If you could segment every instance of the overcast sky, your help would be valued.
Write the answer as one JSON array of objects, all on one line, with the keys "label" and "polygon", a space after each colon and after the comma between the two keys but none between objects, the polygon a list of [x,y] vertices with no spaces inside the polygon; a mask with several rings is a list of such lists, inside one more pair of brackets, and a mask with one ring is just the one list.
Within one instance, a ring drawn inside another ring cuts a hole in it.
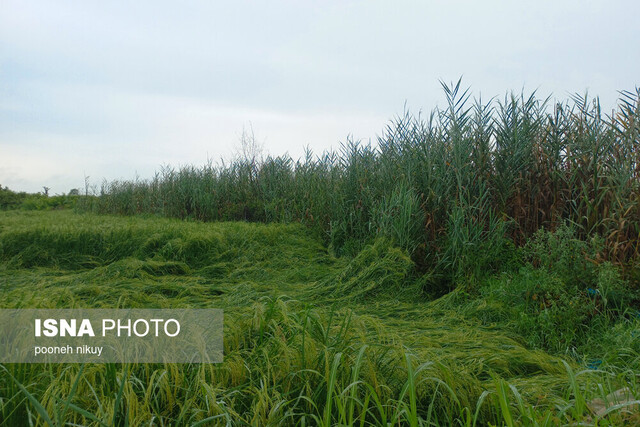
[{"label": "overcast sky", "polygon": [[632,90],[640,84],[640,1],[620,1],[300,1],[33,1],[0,0],[0,184],[15,190],[37,192],[47,185],[53,194],[84,186],[84,176],[97,185],[104,179],[148,178],[163,165],[203,164],[209,159],[230,158],[244,128],[251,128],[268,153],[301,156],[306,145],[319,154],[349,137],[375,141],[391,118],[403,112],[405,103],[411,111],[429,111],[445,102],[439,80],[454,81],[463,75],[463,84],[482,97],[503,96],[509,90],[532,92],[562,100],[574,92],[598,95],[605,107],[612,108],[620,90]]}]

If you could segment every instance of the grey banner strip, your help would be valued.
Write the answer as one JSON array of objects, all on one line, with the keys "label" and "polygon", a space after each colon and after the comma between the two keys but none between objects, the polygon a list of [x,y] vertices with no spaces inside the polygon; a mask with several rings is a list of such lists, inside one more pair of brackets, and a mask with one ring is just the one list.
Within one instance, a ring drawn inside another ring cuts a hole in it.
[{"label": "grey banner strip", "polygon": [[82,362],[103,363],[217,363],[223,360],[223,311],[219,309],[0,309],[0,363],[78,363]]}]

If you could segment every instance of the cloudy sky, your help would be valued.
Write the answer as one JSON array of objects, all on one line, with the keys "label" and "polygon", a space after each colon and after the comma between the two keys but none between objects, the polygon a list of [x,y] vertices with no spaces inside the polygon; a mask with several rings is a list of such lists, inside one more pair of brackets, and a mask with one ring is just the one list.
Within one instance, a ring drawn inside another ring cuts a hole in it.
[{"label": "cloudy sky", "polygon": [[156,1],[40,1],[0,0],[0,184],[15,190],[37,192],[47,185],[55,195],[83,185],[85,176],[98,185],[103,179],[147,178],[162,165],[204,164],[209,159],[230,158],[244,129],[250,128],[268,153],[301,156],[306,145],[319,153],[351,137],[374,142],[390,119],[405,109],[429,111],[444,101],[439,81],[455,81],[463,75],[463,84],[482,97],[503,96],[509,90],[532,92],[564,100],[571,92],[598,95],[606,108],[612,108],[620,90],[631,90],[640,84],[640,1],[384,1]]}]

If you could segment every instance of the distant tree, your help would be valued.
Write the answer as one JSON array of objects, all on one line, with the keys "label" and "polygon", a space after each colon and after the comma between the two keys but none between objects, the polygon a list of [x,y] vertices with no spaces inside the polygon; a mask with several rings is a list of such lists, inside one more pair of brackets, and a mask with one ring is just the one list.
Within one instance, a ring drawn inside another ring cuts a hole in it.
[{"label": "distant tree", "polygon": [[236,147],[235,157],[245,161],[255,166],[263,161],[263,155],[264,149],[263,144],[257,141],[251,122],[248,129],[244,125],[243,128],[239,143]]},{"label": "distant tree", "polygon": [[51,187],[43,186],[43,191],[45,196],[48,197],[50,188]]},{"label": "distant tree", "polygon": [[70,196],[78,196],[80,193],[79,189],[75,188],[74,188],[70,190],[68,194]]},{"label": "distant tree", "polygon": [[18,193],[11,191],[8,187],[4,187],[0,184],[0,210],[13,209],[19,207],[23,200],[26,198],[27,194],[23,192]]}]

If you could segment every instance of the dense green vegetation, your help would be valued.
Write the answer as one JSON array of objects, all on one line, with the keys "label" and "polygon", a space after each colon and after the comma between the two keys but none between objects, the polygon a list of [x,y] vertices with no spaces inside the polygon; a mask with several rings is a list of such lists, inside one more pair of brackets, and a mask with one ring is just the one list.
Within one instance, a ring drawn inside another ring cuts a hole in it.
[{"label": "dense green vegetation", "polygon": [[616,112],[602,115],[598,102],[579,97],[551,107],[533,96],[508,96],[502,101],[471,101],[459,83],[445,88],[449,105],[425,118],[407,113],[391,122],[375,146],[349,141],[339,150],[295,162],[287,156],[261,158],[251,149],[229,164],[162,169],[153,179],[105,183],[98,195],[45,197],[0,190],[0,245],[0,308],[129,308],[223,308],[225,312],[225,362],[213,365],[141,364],[46,365],[8,364],[0,367],[0,421],[5,424],[106,425],[552,425],[640,423],[640,259],[640,92],[623,92]]},{"label": "dense green vegetation", "polygon": [[354,255],[377,236],[386,236],[409,253],[422,270],[434,270],[444,277],[445,292],[454,288],[457,276],[499,271],[511,243],[520,246],[539,229],[553,230],[568,221],[579,239],[587,240],[597,234],[605,241],[598,259],[628,264],[638,256],[640,237],[640,149],[640,90],[622,93],[617,111],[604,115],[598,101],[576,96],[571,101],[551,106],[534,96],[509,95],[502,101],[471,100],[459,83],[445,88],[449,105],[425,118],[407,113],[388,124],[376,146],[349,141],[337,152],[327,152],[316,158],[310,153],[297,163],[288,156],[260,158],[250,151],[229,164],[162,169],[153,179],[104,183],[101,194],[89,208],[101,213],[135,214],[144,213],[209,221],[243,220],[269,222],[300,222],[322,231],[325,240],[336,253]]},{"label": "dense green vegetation", "polygon": [[50,196],[39,193],[35,194],[23,192],[15,192],[6,187],[0,186],[0,210],[20,209],[27,210],[37,210],[58,209],[73,208],[79,198],[78,190],[73,190],[67,195],[60,195]]},{"label": "dense green vegetation", "polygon": [[[5,425],[43,424],[110,425],[276,424],[293,425],[402,425],[495,424],[552,425],[597,419],[601,425],[638,421],[637,415],[614,406],[607,415],[595,418],[589,402],[627,386],[637,397],[640,360],[640,321],[627,304],[626,284],[614,265],[571,262],[578,250],[592,250],[564,229],[555,233],[540,232],[520,254],[521,265],[474,286],[463,286],[443,297],[431,301],[423,291],[425,280],[408,254],[381,237],[354,257],[336,258],[309,229],[299,224],[201,223],[151,217],[112,217],[66,211],[40,212],[11,211],[0,213],[0,279],[2,308],[150,307],[155,308],[216,307],[225,309],[225,362],[211,365],[151,364],[111,364],[69,365],[7,364],[0,368],[0,418]],[[576,277],[597,289],[597,294],[584,293]]]}]

